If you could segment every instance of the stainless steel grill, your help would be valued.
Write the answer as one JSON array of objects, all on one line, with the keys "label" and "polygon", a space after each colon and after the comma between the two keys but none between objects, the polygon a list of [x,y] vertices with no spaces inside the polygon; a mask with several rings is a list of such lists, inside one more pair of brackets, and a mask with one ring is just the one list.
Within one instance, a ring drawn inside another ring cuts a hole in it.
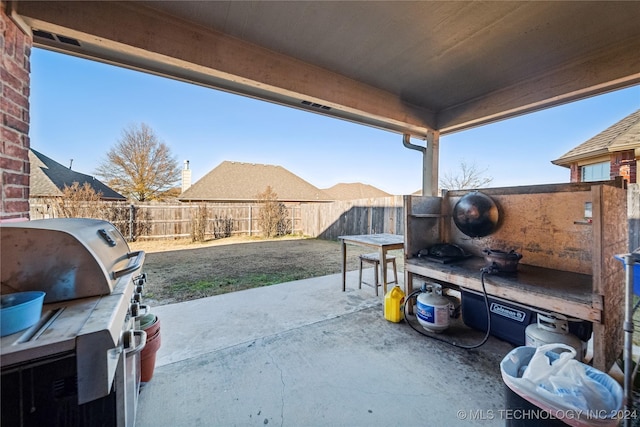
[{"label": "stainless steel grill", "polygon": [[[0,365],[2,372],[2,425],[79,425],[90,425],[100,413],[101,425],[129,426],[134,424],[140,376],[139,353],[146,341],[144,332],[134,330],[135,320],[130,311],[139,305],[141,289],[145,279],[142,270],[145,252],[131,252],[124,238],[113,225],[105,221],[86,219],[52,219],[0,225],[2,294],[38,289],[47,293],[40,320],[31,328],[0,338]],[[14,419],[6,414],[16,413],[16,407],[10,407],[12,400],[4,397],[10,395],[19,397],[20,414]],[[61,373],[60,377],[50,374],[56,370]],[[50,402],[65,402],[56,405]]]},{"label": "stainless steel grill", "polygon": [[109,294],[113,292],[120,277],[139,269],[144,261],[144,252],[130,252],[128,245],[118,230],[110,223],[98,220],[79,218],[62,218],[58,219],[41,220],[3,225],[1,237],[2,261],[1,275],[2,293],[32,290],[46,291],[45,303]]}]

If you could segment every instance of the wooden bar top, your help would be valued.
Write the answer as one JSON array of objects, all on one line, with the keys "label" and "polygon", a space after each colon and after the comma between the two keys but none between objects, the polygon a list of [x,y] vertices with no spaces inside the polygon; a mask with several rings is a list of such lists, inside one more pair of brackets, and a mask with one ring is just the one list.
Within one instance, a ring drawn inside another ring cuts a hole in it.
[{"label": "wooden bar top", "polygon": [[[602,309],[599,296],[594,296],[592,292],[592,276],[588,275],[538,267],[519,263],[517,273],[512,275],[492,274],[485,275],[485,286],[488,294],[553,312],[557,312],[587,320],[600,322]],[[407,272],[430,278],[459,287],[481,292],[482,288],[481,279],[481,269],[487,265],[486,261],[480,257],[472,257],[461,261],[445,264],[418,258],[410,258],[406,260],[405,265]]]}]

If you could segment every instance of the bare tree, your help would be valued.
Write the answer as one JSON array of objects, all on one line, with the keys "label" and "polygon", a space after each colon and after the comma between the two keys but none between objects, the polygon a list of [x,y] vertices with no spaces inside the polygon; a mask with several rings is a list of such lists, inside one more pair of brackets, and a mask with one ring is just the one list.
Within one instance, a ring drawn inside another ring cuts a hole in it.
[{"label": "bare tree", "polygon": [[482,170],[479,169],[475,162],[471,163],[467,163],[466,160],[462,160],[460,164],[460,169],[455,175],[449,172],[445,173],[441,178],[439,184],[442,189],[453,190],[466,189],[481,188],[490,184],[493,180],[493,178],[485,175],[488,169],[486,168]]},{"label": "bare tree", "polygon": [[164,194],[180,179],[180,171],[177,160],[171,155],[169,147],[158,138],[150,127],[143,123],[138,126],[133,125],[123,131],[121,138],[114,147],[109,150],[106,160],[101,163],[96,171],[96,175],[102,177],[107,184],[115,190],[123,194],[141,201],[162,199]]}]

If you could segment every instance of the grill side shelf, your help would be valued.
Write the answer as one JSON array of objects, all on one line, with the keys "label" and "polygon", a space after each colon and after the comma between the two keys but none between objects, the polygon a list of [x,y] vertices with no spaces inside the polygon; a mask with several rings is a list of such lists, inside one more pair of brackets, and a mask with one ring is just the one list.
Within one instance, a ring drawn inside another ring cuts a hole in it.
[{"label": "grill side shelf", "polygon": [[100,296],[69,301],[64,303],[44,304],[41,319],[31,328],[0,338],[0,367],[2,368],[36,359],[48,357],[62,352],[75,351],[76,345],[76,337],[99,302]]}]

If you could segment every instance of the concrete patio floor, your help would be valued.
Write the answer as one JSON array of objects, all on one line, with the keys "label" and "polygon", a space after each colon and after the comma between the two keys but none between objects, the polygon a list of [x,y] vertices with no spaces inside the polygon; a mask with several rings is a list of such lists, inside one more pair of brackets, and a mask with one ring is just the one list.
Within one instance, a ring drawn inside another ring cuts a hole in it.
[{"label": "concrete patio floor", "polygon": [[[358,271],[347,274],[347,292],[341,292],[341,274],[286,283],[153,308],[161,321],[162,346],[158,352],[154,377],[141,389],[136,427],[185,426],[389,426],[412,425],[436,426],[473,425],[505,425],[500,410],[504,409],[504,388],[498,364],[513,346],[493,338],[477,350],[464,350],[418,334],[405,323],[391,323],[384,319],[382,290],[377,298],[371,286],[357,289]],[[441,337],[469,345],[480,341],[484,334],[470,329],[458,322]]]}]

